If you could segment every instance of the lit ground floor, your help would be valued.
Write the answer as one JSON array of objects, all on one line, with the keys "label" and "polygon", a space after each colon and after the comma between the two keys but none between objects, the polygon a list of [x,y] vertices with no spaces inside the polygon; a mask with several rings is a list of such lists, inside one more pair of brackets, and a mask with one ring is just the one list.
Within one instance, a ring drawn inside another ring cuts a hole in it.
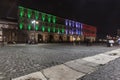
[{"label": "lit ground floor", "polygon": [[84,39],[91,39],[92,41],[96,41],[95,40],[96,37],[86,37],[83,35],[68,35],[64,34],[50,33],[46,32],[34,31],[24,31],[20,30],[8,29],[3,29],[1,30],[0,41],[2,41],[8,43],[46,43],[51,42],[49,43],[54,42],[75,42],[73,41],[77,42],[81,42],[86,40]]}]

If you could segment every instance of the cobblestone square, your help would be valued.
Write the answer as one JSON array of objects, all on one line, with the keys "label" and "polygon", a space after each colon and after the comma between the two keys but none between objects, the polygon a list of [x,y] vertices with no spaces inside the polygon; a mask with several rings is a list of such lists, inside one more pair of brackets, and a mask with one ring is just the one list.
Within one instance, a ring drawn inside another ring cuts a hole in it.
[{"label": "cobblestone square", "polygon": [[79,45],[74,46],[70,44],[42,44],[38,45],[23,45],[5,46],[0,48],[0,76],[5,77],[5,79],[3,80],[9,80],[10,78],[14,78],[25,75],[30,73],[39,71],[46,68],[56,65],[64,63],[71,60],[78,59],[86,57],[91,56],[102,53],[113,50],[119,48],[117,47],[111,47],[109,48],[105,46],[101,45],[95,45],[91,46]]}]

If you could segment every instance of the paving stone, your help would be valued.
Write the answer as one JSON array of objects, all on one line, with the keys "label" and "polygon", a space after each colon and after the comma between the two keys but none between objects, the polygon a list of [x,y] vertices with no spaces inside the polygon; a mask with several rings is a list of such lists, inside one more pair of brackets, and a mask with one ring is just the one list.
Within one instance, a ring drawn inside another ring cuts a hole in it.
[{"label": "paving stone", "polygon": [[44,75],[50,80],[75,80],[85,75],[86,74],[84,74],[80,72],[76,72],[78,71],[73,70],[70,68],[62,64],[63,65],[60,65],[46,69],[43,70]]},{"label": "paving stone", "polygon": [[89,62],[81,59],[77,59],[75,61],[80,63],[81,64],[85,64]]},{"label": "paving stone", "polygon": [[31,79],[36,80],[47,80],[41,72],[34,72],[36,73],[32,73],[18,78],[12,79],[13,80],[28,80],[26,79],[31,80],[33,80]]},{"label": "paving stone", "polygon": [[0,76],[0,80],[2,80],[6,77]]},{"label": "paving stone", "polygon": [[64,64],[71,68],[78,71],[86,74],[86,73],[90,73],[96,70],[95,69],[95,68],[82,64],[81,64],[78,62],[73,62],[71,61]]},{"label": "paving stone", "polygon": [[0,72],[0,76],[1,75],[4,73]]},{"label": "paving stone", "polygon": [[82,59],[93,63],[101,64],[105,64],[112,60],[113,60],[119,57],[120,56],[111,56],[104,54],[101,54],[93,56],[84,58]]},{"label": "paving stone", "polygon": [[94,63],[80,59],[79,59],[75,60],[75,61],[81,64],[83,64],[91,67],[95,67],[95,68],[100,65],[96,63]]},{"label": "paving stone", "polygon": [[90,66],[95,68],[99,67],[99,64],[90,62],[89,62],[84,65]]}]

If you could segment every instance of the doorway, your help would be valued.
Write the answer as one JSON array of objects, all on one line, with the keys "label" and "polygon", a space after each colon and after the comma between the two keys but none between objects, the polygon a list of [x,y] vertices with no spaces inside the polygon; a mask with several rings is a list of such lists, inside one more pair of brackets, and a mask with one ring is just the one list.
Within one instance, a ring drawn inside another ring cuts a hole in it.
[{"label": "doorway", "polygon": [[43,35],[39,34],[38,35],[38,43],[42,43],[43,41]]},{"label": "doorway", "polygon": [[49,42],[53,42],[54,40],[54,38],[52,34],[50,35],[49,36]]}]

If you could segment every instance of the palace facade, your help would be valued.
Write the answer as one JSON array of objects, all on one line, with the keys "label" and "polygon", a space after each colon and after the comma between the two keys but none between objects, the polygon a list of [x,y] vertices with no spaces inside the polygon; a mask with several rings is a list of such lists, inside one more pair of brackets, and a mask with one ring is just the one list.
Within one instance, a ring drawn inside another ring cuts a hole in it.
[{"label": "palace facade", "polygon": [[0,21],[0,41],[3,41],[9,43],[9,42],[22,43],[32,42],[33,43],[53,42],[69,42],[78,41],[76,42],[84,41],[86,39],[91,39],[93,41],[97,40],[96,39],[96,31],[97,33],[96,27],[90,25],[84,24],[80,22],[72,20],[61,18],[57,16],[41,12],[37,10],[29,9],[31,8],[26,8],[22,6],[18,6],[18,22],[4,22]]}]

